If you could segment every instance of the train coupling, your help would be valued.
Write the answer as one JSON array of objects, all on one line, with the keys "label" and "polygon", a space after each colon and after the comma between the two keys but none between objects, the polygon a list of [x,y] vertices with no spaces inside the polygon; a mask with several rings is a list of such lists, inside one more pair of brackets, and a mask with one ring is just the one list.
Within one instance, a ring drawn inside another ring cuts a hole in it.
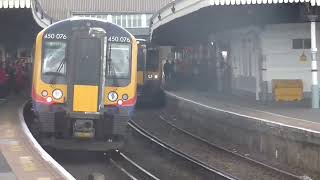
[{"label": "train coupling", "polygon": [[87,120],[79,119],[75,121],[73,127],[73,136],[74,138],[85,139],[91,139],[95,137],[95,131],[94,124],[93,120]]}]

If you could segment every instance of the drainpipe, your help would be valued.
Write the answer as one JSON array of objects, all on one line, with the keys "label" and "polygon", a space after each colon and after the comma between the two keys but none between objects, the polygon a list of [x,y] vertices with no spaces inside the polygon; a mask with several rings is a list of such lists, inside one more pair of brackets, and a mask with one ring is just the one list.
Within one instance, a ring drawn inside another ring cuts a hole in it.
[{"label": "drainpipe", "polygon": [[311,45],[312,63],[311,69],[312,73],[312,108],[317,109],[319,108],[319,95],[318,76],[318,71],[316,55],[317,55],[316,38],[316,22],[317,16],[315,15],[309,15],[308,17],[311,23]]}]

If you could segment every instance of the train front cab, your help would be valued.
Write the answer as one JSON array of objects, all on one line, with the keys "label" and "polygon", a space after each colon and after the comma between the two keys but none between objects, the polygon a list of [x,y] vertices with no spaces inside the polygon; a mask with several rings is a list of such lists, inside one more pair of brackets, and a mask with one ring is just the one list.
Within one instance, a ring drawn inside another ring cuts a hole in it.
[{"label": "train front cab", "polygon": [[[157,48],[147,47],[146,48],[145,63],[145,67],[143,73],[143,79],[141,84],[138,84],[138,102],[144,104],[164,105],[164,93],[161,87],[162,77],[162,70],[161,65],[159,62],[159,52]],[[138,59],[141,57],[138,52]]]},{"label": "train front cab", "polygon": [[139,44],[138,46],[138,74],[139,72],[138,79],[138,103],[141,104],[146,104],[163,105],[164,103],[164,93],[161,87],[162,77],[162,70],[161,65],[159,62],[159,52],[157,48],[154,48],[150,46],[142,44],[143,45]]},{"label": "train front cab", "polygon": [[[136,99],[136,47],[134,37],[129,34],[122,32],[120,37],[130,39],[130,42],[114,42],[117,35],[110,35],[105,29],[115,28],[121,32],[121,28],[111,24],[106,28],[101,28],[101,24],[105,25],[106,22],[92,21],[87,21],[69,22],[73,23],[72,28],[72,32],[62,31],[58,24],[38,34],[36,45],[36,58],[34,66],[33,92],[32,95],[34,102],[34,110],[38,120],[40,135],[39,140],[42,145],[60,149],[100,151],[106,151],[112,149],[117,149],[123,146],[128,121],[130,117],[130,112],[134,106]],[[119,55],[127,58],[128,62],[128,83],[122,86],[112,83],[115,79],[107,78],[115,74],[110,71],[113,57]],[[46,55],[55,56],[59,62],[52,63],[54,67],[50,67],[50,61],[43,62],[45,58],[51,58]],[[65,40],[47,37],[52,34],[62,34],[66,36]],[[48,69],[53,68],[54,71],[45,71],[44,65]],[[119,49],[124,49],[122,53],[118,53]],[[113,56],[110,52],[114,49]],[[50,55],[50,51],[55,52]]]}]

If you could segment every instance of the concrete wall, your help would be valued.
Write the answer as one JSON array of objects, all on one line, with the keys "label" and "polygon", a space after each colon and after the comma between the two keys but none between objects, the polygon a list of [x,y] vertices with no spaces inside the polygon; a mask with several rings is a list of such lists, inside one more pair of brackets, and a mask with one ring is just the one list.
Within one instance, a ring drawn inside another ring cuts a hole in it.
[{"label": "concrete wall", "polygon": [[260,66],[261,52],[259,34],[259,29],[255,27],[250,27],[246,28],[243,28],[216,34],[212,36],[216,41],[221,42],[229,44],[229,56],[228,60],[232,67],[232,84],[233,90],[238,91],[245,92],[249,94],[256,94],[257,96],[260,91],[261,68]]},{"label": "concrete wall", "polygon": [[257,119],[237,115],[217,110],[211,109],[171,96],[167,95],[167,104],[166,108],[169,114],[177,116],[174,122],[184,129],[188,129],[192,132],[210,141],[230,149],[234,149],[243,154],[248,154],[251,158],[287,169],[297,170],[298,175],[306,175],[315,179],[320,179],[320,133],[312,132],[262,121]]},{"label": "concrete wall", "polygon": [[[310,23],[303,23],[299,24],[289,24],[269,25],[264,28],[261,34],[261,44],[263,55],[266,65],[267,71],[266,76],[263,78],[268,81],[270,87],[271,87],[271,79],[302,79],[304,84],[304,92],[310,92],[311,82],[311,54],[310,49],[292,49],[292,39],[310,39]],[[304,62],[300,61],[300,57],[304,51],[308,61]],[[317,36],[317,45],[319,48],[320,44],[319,32],[320,28],[318,28]],[[271,92],[271,88],[269,88],[269,92]],[[320,57],[318,54],[318,58]]]},{"label": "concrete wall", "polygon": [[[304,92],[310,92],[311,82],[311,54],[310,49],[292,49],[292,39],[310,39],[310,23],[297,23],[295,24],[281,24],[267,25],[263,27],[250,27],[232,30],[212,35],[210,38],[217,40],[221,40],[230,44],[230,59],[232,63],[233,77],[233,86],[234,90],[244,91],[258,95],[261,91],[261,81],[268,81],[268,90],[270,94],[272,91],[271,79],[302,79],[304,84]],[[318,25],[317,38],[317,47],[320,48],[320,28]],[[300,57],[304,53],[308,60],[304,62],[300,61]],[[265,74],[261,73],[263,68],[267,69]],[[320,59],[319,52],[317,58]]]}]

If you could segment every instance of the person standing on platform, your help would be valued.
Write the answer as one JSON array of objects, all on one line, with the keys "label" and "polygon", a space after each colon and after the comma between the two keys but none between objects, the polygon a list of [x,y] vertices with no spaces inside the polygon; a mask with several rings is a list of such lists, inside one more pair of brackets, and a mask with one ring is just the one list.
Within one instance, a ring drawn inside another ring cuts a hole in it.
[{"label": "person standing on platform", "polygon": [[16,74],[15,79],[16,79],[15,83],[16,83],[15,91],[17,94],[22,90],[24,89],[25,85],[25,74],[22,64],[19,62],[17,62],[16,65]]},{"label": "person standing on platform", "polygon": [[163,67],[163,70],[165,78],[165,82],[169,82],[168,81],[170,78],[170,67],[169,60],[166,60],[166,62]]},{"label": "person standing on platform", "polygon": [[176,77],[176,66],[174,60],[172,60],[170,64],[170,70],[169,71],[170,75],[170,79],[174,80]]},{"label": "person standing on platform", "polygon": [[14,91],[15,89],[15,69],[12,63],[13,62],[8,62],[7,64],[6,71],[7,75],[8,73],[8,91],[9,93]]},{"label": "person standing on platform", "polygon": [[7,88],[8,80],[8,76],[4,68],[2,63],[0,63],[0,98],[5,98],[7,95]]}]

